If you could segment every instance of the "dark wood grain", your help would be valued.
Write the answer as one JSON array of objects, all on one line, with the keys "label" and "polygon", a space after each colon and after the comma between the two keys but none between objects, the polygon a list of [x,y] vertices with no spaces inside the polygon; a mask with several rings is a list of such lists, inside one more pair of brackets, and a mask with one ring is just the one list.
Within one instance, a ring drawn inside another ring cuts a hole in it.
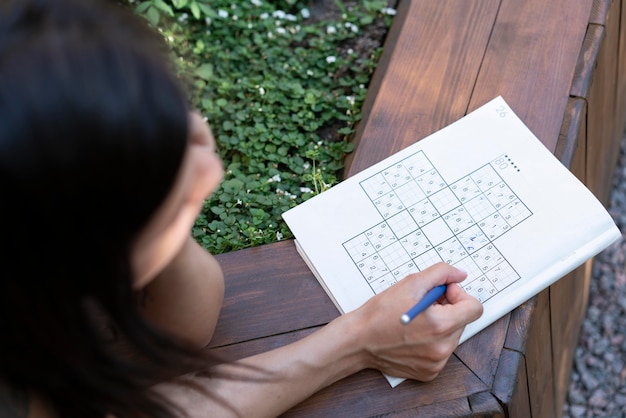
[{"label": "dark wood grain", "polygon": [[622,126],[626,123],[626,1],[622,0],[620,3],[621,14],[620,19],[620,33],[618,57],[618,70],[617,77],[618,75],[617,85],[616,126],[620,127],[620,121]]},{"label": "dark wood grain", "polygon": [[[567,104],[561,129],[554,154],[567,167],[584,183],[584,151],[586,147],[586,140],[580,138],[580,133],[583,128],[586,115],[586,102],[580,98],[570,97]],[[575,155],[579,156],[578,162],[575,162]],[[576,167],[572,168],[573,164]]]},{"label": "dark wood grain", "polygon": [[472,417],[483,417],[504,418],[504,411],[498,399],[490,392],[486,391],[470,395],[468,398],[470,409],[477,412],[472,413]]},{"label": "dark wood grain", "polygon": [[604,22],[605,37],[600,48],[591,88],[586,97],[588,101],[587,120],[588,127],[587,136],[588,141],[586,183],[601,202],[607,204],[609,197],[613,172],[619,153],[620,138],[623,131],[623,118],[616,118],[618,67],[617,57],[619,49],[620,2],[609,2],[610,6],[606,15],[606,22]]},{"label": "dark wood grain", "polygon": [[584,39],[582,49],[579,56],[574,77],[570,91],[570,95],[575,97],[588,98],[591,85],[593,79],[592,75],[596,67],[598,57],[605,34],[605,30],[603,26],[595,24],[590,24]]},{"label": "dark wood grain", "polygon": [[289,240],[272,244],[220,255],[217,257],[224,270],[226,286],[225,300],[211,347],[221,346],[325,324],[340,314],[295,249],[293,241]]},{"label": "dark wood grain", "polygon": [[503,1],[499,12],[473,93],[470,110],[475,109],[497,95],[501,95],[529,128],[550,150],[554,151],[560,130],[579,53],[585,34],[592,4],[591,0],[577,1],[575,8],[570,0],[527,0],[523,1]]},{"label": "dark wood grain", "polygon": [[[488,389],[471,371],[456,359],[452,358],[441,373],[432,383],[422,383],[408,380],[392,389],[386,381],[378,371],[368,370],[349,377],[323,390],[286,413],[284,417],[302,417],[339,416],[347,418],[356,418],[369,417],[387,414],[393,412],[416,411],[435,406],[440,406],[451,400],[461,399],[466,401],[466,397],[471,394],[482,392]],[[456,416],[451,409],[446,415],[424,415],[427,416]]]},{"label": "dark wood grain", "polygon": [[402,22],[401,32],[396,37],[392,51],[381,69],[385,75],[379,83],[378,90],[367,119],[360,123],[356,136],[357,146],[351,157],[351,163],[346,172],[348,176],[364,169],[397,151],[440,129],[463,116],[466,112],[474,84],[500,2],[496,0],[457,1],[453,0],[412,0],[405,6],[407,15]]},{"label": "dark wood grain", "polygon": [[496,375],[494,384],[493,393],[500,401],[504,407],[506,416],[512,418],[528,418],[533,416],[542,417],[539,415],[532,415],[528,387],[528,378],[526,368],[526,363],[524,355],[516,350],[504,349],[501,354],[499,366]]}]

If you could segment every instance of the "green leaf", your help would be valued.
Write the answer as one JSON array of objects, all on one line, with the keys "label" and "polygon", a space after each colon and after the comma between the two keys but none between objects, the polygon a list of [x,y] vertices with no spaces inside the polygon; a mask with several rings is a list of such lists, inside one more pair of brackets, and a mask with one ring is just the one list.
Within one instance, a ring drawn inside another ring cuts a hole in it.
[{"label": "green leaf", "polygon": [[159,12],[156,8],[151,6],[147,9],[146,16],[147,18],[153,26],[157,26],[159,22],[160,18]]},{"label": "green leaf", "polygon": [[171,6],[167,4],[162,0],[153,0],[153,3],[155,7],[164,12],[170,16],[174,16],[173,10],[172,10]]},{"label": "green leaf", "polygon": [[190,5],[190,9],[192,14],[196,19],[200,19],[201,15],[199,6],[198,5],[195,1],[192,0],[192,2]]},{"label": "green leaf", "polygon": [[213,79],[214,73],[214,67],[212,63],[205,63],[201,65],[195,70],[195,74],[202,79],[207,81],[211,81]]},{"label": "green leaf", "polygon": [[172,2],[175,8],[180,9],[184,7],[188,4],[188,0],[172,0]]},{"label": "green leaf", "polygon": [[144,1],[139,4],[138,5],[135,10],[135,13],[139,14],[143,14],[152,4],[152,2],[150,1]]}]

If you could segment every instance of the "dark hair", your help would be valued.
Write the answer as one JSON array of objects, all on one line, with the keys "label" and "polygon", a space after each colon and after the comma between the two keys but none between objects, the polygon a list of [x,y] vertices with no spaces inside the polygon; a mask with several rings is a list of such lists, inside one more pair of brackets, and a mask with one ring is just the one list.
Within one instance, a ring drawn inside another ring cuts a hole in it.
[{"label": "dark hair", "polygon": [[[183,347],[159,334],[143,321],[134,302],[129,255],[133,240],[169,192],[182,161],[187,139],[187,108],[184,95],[165,59],[162,41],[140,21],[126,14],[119,5],[83,0],[4,0],[0,10],[0,276],[0,378],[9,384],[43,395],[62,417],[117,416],[169,416],[165,403],[145,389],[150,383],[172,370],[183,370],[200,357],[191,356]],[[94,310],[104,314],[133,352],[146,360],[137,364],[115,355],[103,343],[103,334],[94,322]]]}]

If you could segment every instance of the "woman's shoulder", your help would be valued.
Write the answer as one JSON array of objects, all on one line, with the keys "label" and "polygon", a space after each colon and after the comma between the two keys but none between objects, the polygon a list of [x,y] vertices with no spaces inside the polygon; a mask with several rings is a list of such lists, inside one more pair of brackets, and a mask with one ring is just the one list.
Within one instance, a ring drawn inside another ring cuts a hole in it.
[{"label": "woman's shoulder", "polygon": [[0,378],[0,417],[7,418],[55,418],[56,416],[48,405],[38,396],[33,396],[30,392],[15,388],[8,385]]}]

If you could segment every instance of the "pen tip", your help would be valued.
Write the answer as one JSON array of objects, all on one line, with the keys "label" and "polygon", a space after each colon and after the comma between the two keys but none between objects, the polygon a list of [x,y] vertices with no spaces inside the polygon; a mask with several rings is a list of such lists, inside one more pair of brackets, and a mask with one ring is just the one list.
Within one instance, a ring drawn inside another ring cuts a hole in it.
[{"label": "pen tip", "polygon": [[407,324],[410,322],[410,318],[407,314],[403,314],[400,319],[401,323],[406,325]]}]

